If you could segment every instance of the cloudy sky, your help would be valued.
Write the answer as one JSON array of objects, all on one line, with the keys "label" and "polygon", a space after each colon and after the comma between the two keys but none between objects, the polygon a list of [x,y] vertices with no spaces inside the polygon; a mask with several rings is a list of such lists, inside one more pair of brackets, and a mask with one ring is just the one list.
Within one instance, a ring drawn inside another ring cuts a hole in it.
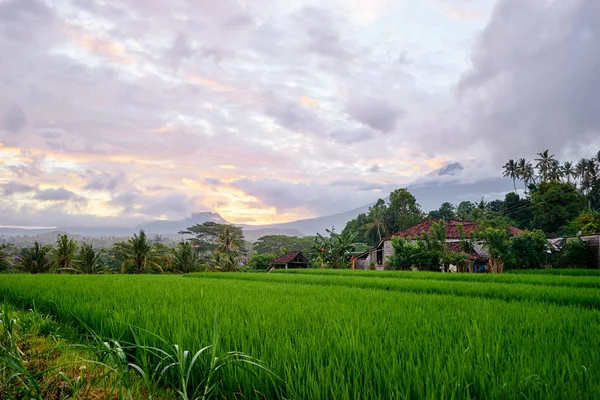
[{"label": "cloudy sky", "polygon": [[35,226],[121,224],[150,219],[181,219],[196,211],[215,211],[234,223],[275,223],[339,212],[361,206],[448,163],[458,161],[465,166],[464,178],[498,176],[506,158],[532,157],[546,147],[565,159],[592,155],[600,145],[600,1],[591,0],[157,0],[0,0],[0,225]]}]

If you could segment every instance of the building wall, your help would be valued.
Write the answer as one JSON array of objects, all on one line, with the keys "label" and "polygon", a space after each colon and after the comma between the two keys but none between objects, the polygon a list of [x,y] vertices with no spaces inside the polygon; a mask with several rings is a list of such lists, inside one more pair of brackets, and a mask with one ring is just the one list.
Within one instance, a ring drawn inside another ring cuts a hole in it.
[{"label": "building wall", "polygon": [[389,240],[384,242],[383,247],[383,254],[384,268],[387,269],[389,268],[388,258],[394,255],[393,249],[392,242]]},{"label": "building wall", "polygon": [[360,269],[364,270],[368,269],[370,262],[368,259],[369,257],[365,258],[367,259],[356,259],[355,262],[355,269]]}]

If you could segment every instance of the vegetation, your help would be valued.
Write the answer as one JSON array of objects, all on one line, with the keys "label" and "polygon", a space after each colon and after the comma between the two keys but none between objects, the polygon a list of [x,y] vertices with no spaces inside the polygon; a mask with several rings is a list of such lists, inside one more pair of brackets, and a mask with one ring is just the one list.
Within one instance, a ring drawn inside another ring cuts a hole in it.
[{"label": "vegetation", "polygon": [[153,270],[162,271],[163,269],[158,262],[158,256],[150,241],[144,231],[142,229],[139,234],[135,234],[128,242],[120,246],[121,254],[124,261],[121,267],[123,273],[129,272],[132,273],[145,273]]},{"label": "vegetation", "polygon": [[[319,270],[290,274],[198,274],[193,277],[139,275],[57,276],[6,275],[0,282],[0,297],[25,306],[33,304],[55,316],[59,323],[84,324],[106,339],[115,356],[121,350],[130,362],[148,372],[148,381],[192,397],[194,390],[202,388],[195,397],[201,397],[214,357],[204,350],[193,364],[191,358],[208,344],[214,343],[219,360],[222,348],[240,351],[262,360],[282,381],[260,368],[248,372],[225,365],[211,382],[216,384],[213,396],[223,398],[380,398],[392,395],[401,398],[597,398],[600,393],[600,354],[596,349],[596,333],[600,327],[598,288],[550,286],[543,281],[590,280],[597,283],[597,277],[534,276],[538,284],[490,282],[486,280],[530,277],[520,274],[497,276],[469,274],[436,274],[432,273]],[[180,362],[166,374],[153,373],[163,369],[162,350]],[[486,282],[437,280],[449,276],[466,279],[482,279]],[[214,340],[214,313],[218,310],[218,334]],[[418,280],[407,276],[436,277]]]},{"label": "vegetation", "polygon": [[276,256],[280,256],[292,251],[301,251],[305,254],[309,254],[314,243],[315,237],[313,236],[299,237],[280,235],[267,235],[257,239],[253,246],[253,252],[257,254],[271,254]]},{"label": "vegetation", "polygon": [[267,269],[270,262],[277,258],[272,254],[253,254],[251,258],[249,259],[248,263],[248,267],[253,270],[259,271],[263,271]]},{"label": "vegetation", "polygon": [[35,242],[33,246],[29,248],[22,249],[18,266],[18,268],[24,272],[33,274],[49,272],[51,267],[51,261],[48,254],[50,250],[47,246],[42,246],[39,242]]},{"label": "vegetation", "polygon": [[588,264],[589,251],[585,242],[578,238],[566,242],[560,252],[556,254],[552,262],[552,266],[559,268],[582,268]]},{"label": "vegetation", "polygon": [[198,254],[193,247],[192,243],[189,241],[181,240],[178,244],[176,248],[172,250],[172,258],[171,267],[173,271],[177,272],[186,273],[198,271],[200,268],[200,259]]}]

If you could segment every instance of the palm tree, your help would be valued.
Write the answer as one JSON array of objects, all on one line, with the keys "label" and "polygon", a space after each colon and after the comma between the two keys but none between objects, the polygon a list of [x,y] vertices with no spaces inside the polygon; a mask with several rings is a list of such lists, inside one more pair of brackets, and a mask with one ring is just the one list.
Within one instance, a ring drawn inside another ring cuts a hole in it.
[{"label": "palm tree", "polygon": [[33,246],[30,248],[26,248],[22,250],[18,268],[28,273],[33,273],[31,274],[49,272],[51,264],[51,262],[48,256],[48,248],[35,241]]},{"label": "palm tree", "polygon": [[55,264],[58,270],[68,270],[72,268],[72,264],[77,248],[77,244],[74,239],[70,238],[65,234],[60,234],[57,239],[56,245],[52,248],[51,253],[51,257]]},{"label": "palm tree", "polygon": [[226,224],[220,232],[219,232],[217,240],[218,244],[216,251],[222,253],[231,253],[238,252],[241,247],[241,237],[239,233],[238,234],[239,228],[232,226]]},{"label": "palm tree", "polygon": [[525,158],[520,158],[517,162],[517,167],[516,175],[524,182],[524,186],[525,192],[527,187],[526,172],[528,164],[528,163]]},{"label": "palm tree", "polygon": [[367,235],[371,234],[371,232],[376,231],[378,236],[378,240],[381,241],[383,235],[387,235],[386,215],[386,211],[385,206],[380,205],[376,205],[370,209],[369,215],[370,221],[362,227]]},{"label": "palm tree", "polygon": [[235,272],[239,265],[239,260],[238,255],[232,252],[228,253],[224,253],[216,251],[214,251],[210,259],[207,264],[208,270],[213,271],[231,272]]},{"label": "palm tree", "polygon": [[151,243],[144,231],[140,230],[139,234],[134,234],[133,238],[130,238],[127,243],[120,245],[120,247],[124,261],[122,264],[122,272],[126,272],[132,268],[133,268],[135,273],[140,273],[145,272],[150,269],[162,271],[162,267],[156,262],[155,251],[151,244]]},{"label": "palm tree", "polygon": [[88,274],[95,274],[104,272],[106,269],[106,267],[102,265],[100,261],[102,250],[96,252],[91,244],[83,243],[79,249],[76,259],[74,261],[74,266],[73,270],[76,272]]},{"label": "palm tree", "polygon": [[172,255],[171,268],[175,271],[185,273],[192,272],[198,270],[199,262],[199,258],[191,242],[189,241],[183,240],[178,243],[176,248],[172,250]]},{"label": "palm tree", "polygon": [[584,179],[586,174],[587,166],[587,161],[584,157],[584,159],[582,159],[576,164],[575,169],[575,175],[574,175],[580,182],[580,188],[583,192],[583,187]]},{"label": "palm tree", "polygon": [[575,177],[575,170],[571,161],[565,161],[562,167],[562,175],[567,178],[567,180],[570,184],[570,181],[571,177]]},{"label": "palm tree", "polygon": [[549,172],[550,172],[552,164],[554,160],[554,154],[549,154],[549,150],[545,150],[542,152],[536,154],[540,157],[534,160],[537,161],[536,168],[538,169],[542,182],[547,181]]},{"label": "palm tree", "polygon": [[552,180],[556,181],[560,181],[563,176],[563,171],[558,161],[556,160],[551,160],[549,167],[548,177]]},{"label": "palm tree", "polygon": [[514,161],[514,160],[510,159],[504,166],[504,170],[503,175],[505,177],[510,177],[513,181],[514,190],[516,193],[516,185],[515,181],[517,177],[517,165]]}]

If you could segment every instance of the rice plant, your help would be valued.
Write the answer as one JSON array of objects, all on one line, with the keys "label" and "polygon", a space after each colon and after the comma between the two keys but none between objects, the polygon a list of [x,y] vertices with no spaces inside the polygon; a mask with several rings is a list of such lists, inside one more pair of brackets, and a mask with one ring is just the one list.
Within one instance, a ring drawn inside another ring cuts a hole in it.
[{"label": "rice plant", "polygon": [[[139,366],[151,382],[172,389],[177,397],[203,397],[214,358],[212,347],[201,352],[191,368],[195,355],[206,346],[238,351],[261,360],[281,381],[262,368],[242,369],[226,363],[208,380],[219,384],[207,396],[233,398],[358,399],[500,398],[505,399],[540,398],[548,399],[595,398],[600,397],[600,353],[597,345],[600,311],[581,303],[596,289],[508,283],[432,281],[412,279],[280,274],[199,274],[192,278],[164,275],[8,275],[0,279],[0,296],[16,304],[27,305],[35,302],[40,310],[51,313],[61,322],[89,326],[108,342],[113,352],[118,351],[114,341],[119,342],[128,362]],[[408,291],[395,286],[401,280],[415,288]],[[219,314],[217,338],[214,329],[215,312]],[[161,374],[170,359],[177,363]],[[129,372],[142,376],[134,367],[129,366]],[[448,285],[460,285],[452,292]],[[434,288],[417,291],[418,286]]]}]

